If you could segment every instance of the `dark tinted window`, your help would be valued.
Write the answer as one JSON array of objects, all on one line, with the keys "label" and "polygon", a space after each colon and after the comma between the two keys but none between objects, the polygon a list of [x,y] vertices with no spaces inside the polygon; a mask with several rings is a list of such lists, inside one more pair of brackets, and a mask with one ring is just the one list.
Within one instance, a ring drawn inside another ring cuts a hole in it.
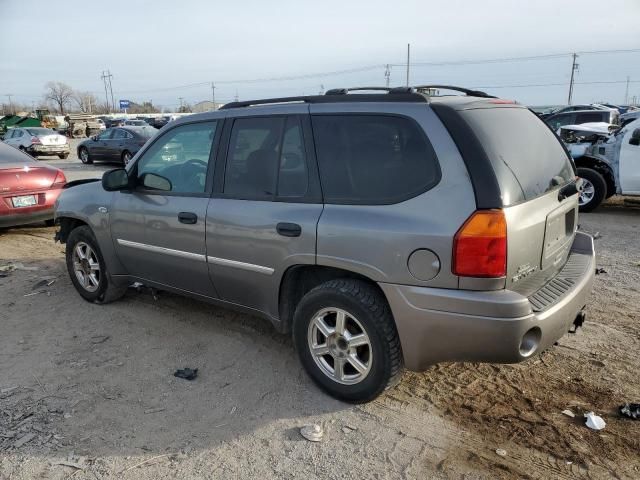
[{"label": "dark tinted window", "polygon": [[559,140],[553,133],[535,114],[524,108],[488,108],[463,111],[461,114],[474,131],[485,150],[492,164],[501,189],[503,204],[507,206],[535,198],[548,191],[573,179],[574,175],[573,168],[568,157]]},{"label": "dark tinted window", "polygon": [[103,132],[99,134],[98,138],[100,139],[98,140],[106,140],[111,139],[115,129],[108,129]]},{"label": "dark tinted window", "polygon": [[327,203],[387,204],[401,201],[415,196],[433,186],[439,181],[440,172],[435,153],[421,129],[414,121],[403,117],[376,115],[314,115],[312,119],[324,198]]},{"label": "dark tinted window", "polygon": [[120,140],[128,138],[128,135],[126,131],[120,129],[116,129],[114,133],[112,138],[115,140]]},{"label": "dark tinted window", "polygon": [[[576,113],[576,119],[575,123],[578,124],[593,122],[599,122],[608,121],[608,118],[605,118],[609,115],[593,112],[591,113]],[[607,113],[609,112],[604,112]]]},{"label": "dark tinted window", "polygon": [[277,189],[277,193],[278,197],[302,197],[307,193],[308,185],[308,175],[306,157],[305,153],[302,129],[298,117],[291,117],[287,121],[283,137],[282,146],[282,152],[279,164],[279,175]]}]

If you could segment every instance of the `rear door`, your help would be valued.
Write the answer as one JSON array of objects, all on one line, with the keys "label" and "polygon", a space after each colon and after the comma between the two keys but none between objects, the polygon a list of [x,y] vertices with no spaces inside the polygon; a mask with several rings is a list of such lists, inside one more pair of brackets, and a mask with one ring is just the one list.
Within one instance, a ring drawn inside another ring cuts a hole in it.
[{"label": "rear door", "polygon": [[[216,293],[209,276],[206,259],[205,232],[205,220],[212,182],[211,176],[222,120],[213,120],[178,125],[163,133],[139,158],[129,171],[136,179],[137,187],[131,191],[115,192],[110,213],[111,232],[118,257],[130,275],[143,279],[209,297],[215,297]],[[168,143],[180,144],[183,155],[170,162],[163,157],[163,147]],[[158,189],[160,178],[169,182],[168,189]]]},{"label": "rear door", "polygon": [[566,261],[575,234],[577,223],[578,194],[564,199],[559,196],[559,190],[575,178],[574,168],[559,140],[535,114],[522,107],[499,107],[475,108],[461,111],[461,115],[471,128],[484,148],[495,173],[500,190],[507,222],[508,246],[506,287],[526,293],[532,293],[560,270]]},{"label": "rear door", "polygon": [[[289,266],[300,264],[314,264],[316,251],[316,229],[322,206],[306,105],[286,106],[286,113],[266,116],[240,116],[228,120],[224,135],[226,148],[216,173],[217,182],[216,191],[207,210],[207,254],[210,274],[222,299],[267,313],[278,318],[278,290],[282,276]],[[283,111],[275,107],[274,112]]]}]

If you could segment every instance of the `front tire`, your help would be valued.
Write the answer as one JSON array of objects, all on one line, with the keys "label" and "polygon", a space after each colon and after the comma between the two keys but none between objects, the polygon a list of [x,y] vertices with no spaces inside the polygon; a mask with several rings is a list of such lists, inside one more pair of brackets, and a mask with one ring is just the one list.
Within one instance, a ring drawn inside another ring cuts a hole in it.
[{"label": "front tire", "polygon": [[74,286],[80,295],[86,300],[93,303],[109,303],[122,297],[126,293],[126,288],[114,284],[107,269],[96,239],[91,230],[88,226],[80,226],[71,231],[66,243],[66,264],[69,275]]},{"label": "front tire", "polygon": [[78,155],[80,159],[83,164],[91,164],[94,162],[93,161],[89,152],[87,148],[85,147],[81,147],[78,152]]},{"label": "front tire", "polygon": [[577,168],[577,176],[583,179],[583,189],[580,193],[579,202],[579,212],[590,212],[599,206],[607,194],[607,187],[606,182],[601,174],[591,168]]},{"label": "front tire", "polygon": [[350,402],[359,403],[370,401],[395,384],[401,375],[403,363],[400,342],[392,315],[385,298],[375,287],[363,281],[348,279],[340,279],[327,282],[309,291],[299,303],[294,314],[293,334],[294,342],[303,366],[314,381],[325,391],[336,398]]},{"label": "front tire", "polygon": [[125,150],[122,154],[121,158],[122,158],[123,165],[126,166],[128,165],[132,157],[131,153],[129,151]]}]

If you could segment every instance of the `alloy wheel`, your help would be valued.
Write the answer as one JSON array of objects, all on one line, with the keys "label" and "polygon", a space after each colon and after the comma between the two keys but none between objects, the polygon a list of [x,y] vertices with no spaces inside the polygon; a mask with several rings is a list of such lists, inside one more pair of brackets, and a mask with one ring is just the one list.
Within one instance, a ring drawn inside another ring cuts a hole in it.
[{"label": "alloy wheel", "polygon": [[579,205],[582,206],[589,204],[593,199],[595,195],[595,188],[593,184],[588,180],[582,177],[582,189],[579,196]]},{"label": "alloy wheel", "polygon": [[370,372],[373,360],[371,342],[363,326],[353,315],[342,309],[334,307],[328,307],[317,312],[309,324],[307,337],[309,350],[315,363],[324,374],[335,382],[346,385],[351,385],[359,383],[365,379]]},{"label": "alloy wheel", "polygon": [[89,292],[94,292],[98,289],[101,277],[101,273],[99,261],[96,253],[86,242],[78,242],[73,249],[72,259],[74,272],[78,281],[83,288]]}]

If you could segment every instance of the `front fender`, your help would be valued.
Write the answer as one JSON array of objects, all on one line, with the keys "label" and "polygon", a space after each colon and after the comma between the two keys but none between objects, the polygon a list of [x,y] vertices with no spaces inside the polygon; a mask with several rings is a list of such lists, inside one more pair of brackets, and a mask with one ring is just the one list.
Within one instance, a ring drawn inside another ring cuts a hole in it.
[{"label": "front fender", "polygon": [[54,219],[56,223],[61,226],[61,230],[56,234],[56,239],[64,243],[69,232],[65,232],[64,228],[74,228],[79,225],[84,224],[90,227],[97,241],[108,271],[113,275],[126,274],[126,270],[118,258],[111,237],[109,211],[114,193],[105,191],[102,187],[101,182],[92,182],[78,185],[63,190],[55,204]]}]

